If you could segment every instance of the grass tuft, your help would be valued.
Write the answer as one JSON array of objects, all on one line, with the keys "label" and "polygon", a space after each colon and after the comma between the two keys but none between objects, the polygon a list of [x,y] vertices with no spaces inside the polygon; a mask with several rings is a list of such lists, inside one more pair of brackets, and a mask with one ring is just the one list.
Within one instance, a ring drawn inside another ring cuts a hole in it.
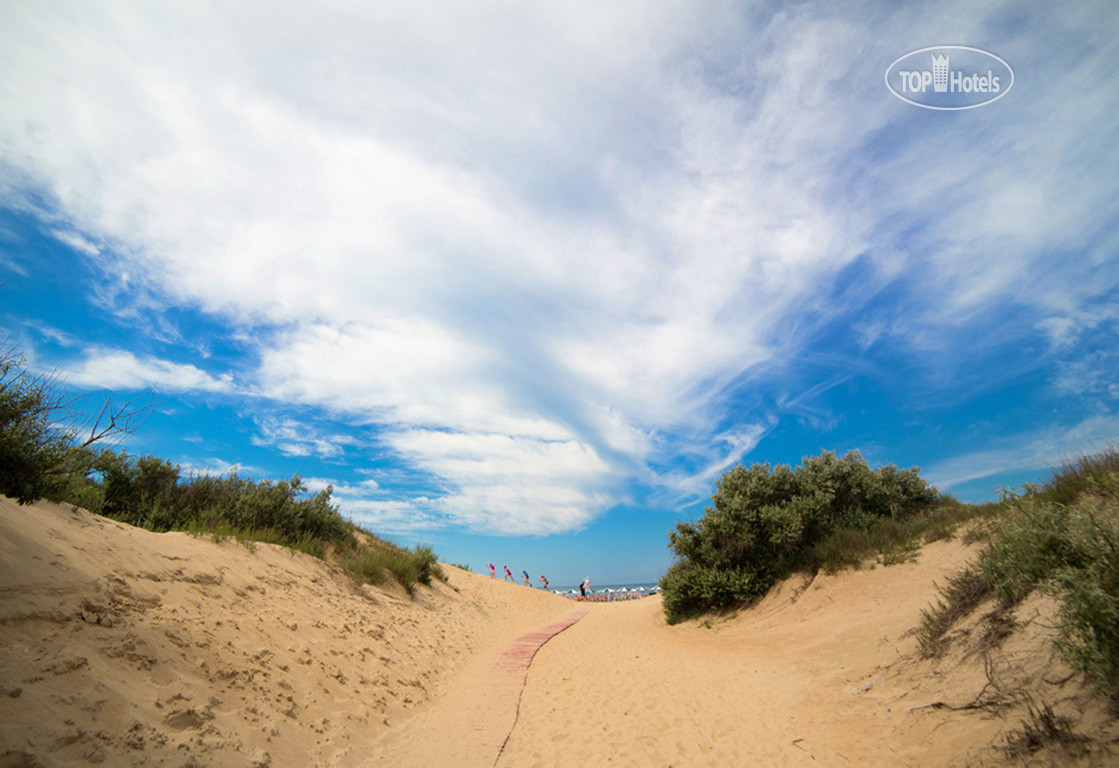
[{"label": "grass tuft", "polygon": [[1101,486],[1105,488],[1119,476],[1119,447],[1110,445],[1097,453],[1084,455],[1064,461],[1060,467],[1053,470],[1051,479],[1040,488],[1034,490],[1033,495],[1041,501],[1064,505],[1069,505],[1088,495],[1096,494],[1101,490]]},{"label": "grass tuft", "polygon": [[943,642],[945,634],[960,620],[968,615],[982,602],[992,596],[992,590],[977,568],[969,568],[950,577],[946,585],[939,590],[940,595],[935,606],[922,612],[920,627],[916,633],[922,654],[926,656],[935,656],[941,654],[947,645]]}]

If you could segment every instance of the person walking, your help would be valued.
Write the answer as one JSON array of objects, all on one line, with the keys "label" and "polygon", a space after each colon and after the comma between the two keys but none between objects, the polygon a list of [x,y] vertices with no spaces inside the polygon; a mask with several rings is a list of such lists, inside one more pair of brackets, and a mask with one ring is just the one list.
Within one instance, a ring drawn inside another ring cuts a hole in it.
[{"label": "person walking", "polygon": [[589,577],[585,577],[580,585],[580,589],[581,597],[586,598],[589,587]]},{"label": "person walking", "polygon": [[526,570],[523,570],[522,573],[524,577],[524,583],[526,587],[532,588],[529,575]]},{"label": "person walking", "polygon": [[496,571],[495,566],[492,562],[488,564],[488,566],[491,572],[491,578],[495,578],[496,576]]},{"label": "person walking", "polygon": [[544,575],[541,575],[539,578],[543,585],[543,590],[548,590],[549,586],[548,581]]},{"label": "person walking", "polygon": [[505,580],[510,582],[515,583],[511,571],[506,564],[506,566],[503,566],[505,573]]}]

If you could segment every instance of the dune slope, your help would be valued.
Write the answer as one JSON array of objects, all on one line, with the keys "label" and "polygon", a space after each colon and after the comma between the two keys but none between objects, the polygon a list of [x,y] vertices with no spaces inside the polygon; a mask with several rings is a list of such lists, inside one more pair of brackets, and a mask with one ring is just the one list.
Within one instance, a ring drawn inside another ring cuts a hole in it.
[{"label": "dune slope", "polygon": [[[927,545],[916,562],[785,582],[759,604],[736,615],[668,627],[657,597],[617,604],[576,604],[560,597],[448,568],[449,583],[418,589],[414,600],[399,590],[366,587],[320,561],[282,548],[139,530],[57,504],[22,507],[0,498],[0,765],[330,765],[353,766],[818,765],[949,766],[1014,764],[1111,765],[1118,732],[1104,705],[1051,654],[1054,606],[1034,597],[1009,616],[990,620],[988,606],[956,630],[944,657],[920,659],[912,632],[940,582],[974,556],[974,550],[954,541]],[[1069,718],[1073,739],[1013,756],[1004,747],[1018,734],[1032,705]]]},{"label": "dune slope", "polygon": [[490,647],[508,645],[527,626],[543,625],[572,607],[568,601],[448,568],[449,583],[418,589],[414,601],[401,591],[361,586],[343,572],[313,558],[271,545],[245,545],[176,533],[154,534],[64,506],[43,503],[25,508],[0,497],[0,752],[11,764],[78,765],[358,765],[366,763],[378,738],[434,697],[463,662]]}]

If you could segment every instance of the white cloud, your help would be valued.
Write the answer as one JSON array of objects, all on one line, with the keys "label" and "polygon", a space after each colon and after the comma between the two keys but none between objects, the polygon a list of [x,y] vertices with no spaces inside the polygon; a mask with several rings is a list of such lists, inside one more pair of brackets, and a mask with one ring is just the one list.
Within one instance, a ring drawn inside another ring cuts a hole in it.
[{"label": "white cloud", "polygon": [[59,230],[55,230],[50,233],[57,239],[73,249],[89,256],[97,256],[101,253],[99,248],[80,234],[75,232]]},{"label": "white cloud", "polygon": [[337,500],[342,515],[372,531],[404,534],[441,528],[447,523],[444,517],[431,511],[426,499],[416,500],[379,500],[341,498]]},{"label": "white cloud", "polygon": [[472,434],[430,430],[409,430],[386,434],[384,441],[414,466],[446,481],[452,490],[438,501],[438,508],[451,519],[465,525],[511,533],[553,533],[582,527],[606,506],[607,496],[595,490],[608,482],[612,470],[591,446],[572,440],[543,440],[531,437],[514,437],[503,434]]},{"label": "white cloud", "polygon": [[373,479],[364,480],[355,484],[337,483],[331,480],[315,477],[304,478],[304,483],[311,492],[318,493],[330,486],[335,497],[347,498],[354,497],[363,497],[381,491],[379,483]]},{"label": "white cloud", "polygon": [[258,478],[267,476],[266,472],[257,467],[229,462],[219,458],[210,458],[203,460],[190,460],[179,462],[182,476],[200,475],[219,476],[228,476],[234,474],[244,477]]},{"label": "white cloud", "polygon": [[226,373],[216,377],[192,365],[151,358],[140,358],[128,351],[97,347],[86,351],[84,359],[67,367],[62,373],[65,384],[86,388],[98,388],[118,390],[150,389],[170,391],[193,391],[230,392],[234,390],[233,378]]},{"label": "white cloud", "polygon": [[[1116,285],[1117,261],[1063,259],[1061,247],[1087,247],[1113,217],[1119,181],[1097,169],[1119,164],[1119,142],[1106,111],[1116,100],[1106,39],[1078,53],[1056,77],[1029,77],[1052,54],[1034,34],[1006,38],[1004,55],[1024,73],[1011,98],[957,119],[920,114],[887,94],[880,79],[885,62],[922,45],[988,36],[1012,4],[961,2],[931,10],[869,2],[841,13],[834,4],[808,3],[771,13],[703,3],[548,5],[482,11],[468,3],[292,5],[264,16],[226,4],[175,6],[35,3],[9,12],[0,41],[0,154],[21,180],[0,187],[6,201],[41,192],[60,213],[55,236],[96,259],[132,295],[148,291],[221,317],[260,347],[255,391],[281,402],[327,408],[374,430],[410,467],[432,474],[448,491],[424,505],[366,504],[363,515],[420,526],[447,519],[521,533],[577,529],[612,502],[633,471],[669,489],[697,489],[754,448],[770,426],[770,413],[736,414],[737,428],[726,432],[728,394],[746,377],[777,376],[822,326],[844,317],[891,284],[914,293],[902,316],[877,315],[854,328],[865,350],[891,343],[939,359],[983,348],[968,322],[995,304],[1031,307],[1055,343],[1069,336],[1093,285]],[[231,380],[185,365],[99,348],[68,379],[81,386],[233,391]],[[263,425],[259,439],[290,455],[336,456],[340,443],[279,421]],[[1100,3],[1097,14],[1059,16],[1071,36],[1092,37],[1113,12]],[[866,261],[864,294],[830,295],[836,277],[861,258]],[[784,403],[802,418],[829,423],[808,397]],[[698,458],[693,472],[656,470],[680,454]]]},{"label": "white cloud", "polygon": [[[32,332],[42,339],[63,347],[72,347],[77,345],[78,341],[74,335],[50,325],[32,320],[25,320],[22,323],[24,329]],[[28,351],[34,356],[33,348]],[[32,346],[29,341],[27,345],[31,349]]]},{"label": "white cloud", "polygon": [[447,517],[436,509],[428,497],[400,498],[395,493],[391,496],[384,491],[376,480],[369,479],[353,483],[346,483],[320,477],[303,478],[304,484],[310,493],[317,494],[329,486],[332,490],[331,499],[343,516],[370,530],[382,535],[388,533],[407,534],[441,528],[448,523]]},{"label": "white cloud", "polygon": [[310,419],[297,419],[293,418],[281,419],[272,417],[260,419],[259,424],[261,434],[251,438],[251,444],[259,446],[274,446],[283,454],[289,456],[316,456],[322,458],[334,458],[342,455],[346,447],[358,445],[359,441],[354,436],[337,433],[326,433],[318,430]]},{"label": "white cloud", "polygon": [[1056,389],[1062,393],[1076,396],[1099,395],[1112,399],[1119,399],[1119,381],[1116,376],[1119,371],[1119,356],[1112,352],[1100,350],[1071,361],[1058,364],[1058,373],[1054,382]]},{"label": "white cloud", "polygon": [[1053,316],[1045,318],[1036,323],[1035,327],[1044,332],[1048,337],[1052,345],[1058,348],[1065,347],[1075,342],[1078,329],[1076,321],[1068,317]]},{"label": "white cloud", "polygon": [[771,427],[772,423],[768,425],[757,424],[741,426],[734,431],[724,433],[704,442],[702,446],[694,446],[691,459],[696,468],[689,472],[674,470],[666,472],[660,482],[675,502],[683,501],[690,502],[709,493],[722,474],[737,464],[757,446]]}]

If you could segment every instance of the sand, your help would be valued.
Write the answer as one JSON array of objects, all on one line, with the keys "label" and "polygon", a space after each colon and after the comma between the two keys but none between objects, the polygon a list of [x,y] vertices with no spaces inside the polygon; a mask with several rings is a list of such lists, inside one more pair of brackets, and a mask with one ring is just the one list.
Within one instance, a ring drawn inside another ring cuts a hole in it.
[{"label": "sand", "polygon": [[[959,629],[946,656],[920,659],[912,631],[943,580],[974,556],[974,549],[954,540],[926,545],[915,562],[787,581],[758,605],[735,615],[668,627],[657,597],[612,604],[583,604],[447,566],[448,580],[407,596],[400,588],[363,586],[321,561],[277,547],[139,530],[68,507],[49,504],[21,507],[0,498],[0,765],[434,766],[628,766],[821,765],[946,766],[1024,764],[1114,765],[1115,722],[1075,675],[1052,657],[1053,605],[1034,597],[1016,612],[1015,632],[994,651],[979,650],[989,605]],[[1068,747],[1011,759],[1001,747],[1020,725],[1030,704],[1050,704],[1092,740],[1078,757]]]}]

